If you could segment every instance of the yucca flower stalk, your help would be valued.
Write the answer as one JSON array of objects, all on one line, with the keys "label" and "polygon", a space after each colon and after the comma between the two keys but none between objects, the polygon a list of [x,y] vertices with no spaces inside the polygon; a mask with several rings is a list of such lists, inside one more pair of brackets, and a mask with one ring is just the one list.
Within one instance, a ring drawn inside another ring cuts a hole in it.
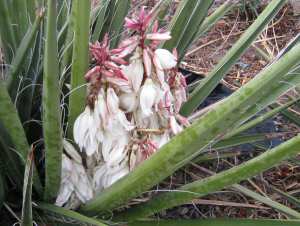
[{"label": "yucca flower stalk", "polygon": [[[106,35],[101,43],[90,44],[90,52],[95,66],[86,73],[85,78],[88,83],[87,98],[85,110],[79,115],[74,124],[73,135],[76,142],[86,158],[86,167],[83,166],[81,157],[69,143],[65,143],[66,154],[63,155],[62,168],[62,179],[60,192],[56,204],[74,208],[92,198],[94,194],[102,191],[127,174],[143,161],[153,154],[173,136],[182,131],[183,127],[188,125],[188,121],[179,114],[180,107],[186,100],[186,85],[185,78],[177,69],[177,54],[175,49],[172,53],[165,49],[158,48],[159,42],[171,39],[170,32],[159,30],[157,21],[154,22],[151,32],[147,32],[153,18],[153,11],[147,12],[143,7],[137,16],[131,19],[125,18],[125,29],[135,31],[134,35],[122,41],[117,49],[109,49],[109,36]],[[78,177],[83,178],[79,183]]]}]

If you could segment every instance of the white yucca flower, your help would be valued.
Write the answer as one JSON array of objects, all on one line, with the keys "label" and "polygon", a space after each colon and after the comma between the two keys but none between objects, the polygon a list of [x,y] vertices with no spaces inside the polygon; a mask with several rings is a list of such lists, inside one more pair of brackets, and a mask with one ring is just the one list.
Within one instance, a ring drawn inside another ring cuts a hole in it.
[{"label": "white yucca flower", "polygon": [[73,202],[86,202],[96,193],[108,187],[123,177],[170,140],[172,136],[178,134],[183,130],[183,126],[188,124],[187,120],[179,114],[180,106],[186,101],[185,82],[184,77],[176,70],[177,60],[176,50],[172,53],[167,50],[157,48],[160,41],[170,39],[170,32],[160,32],[157,23],[153,26],[152,33],[146,34],[146,28],[141,28],[140,24],[146,25],[151,21],[142,12],[141,16],[133,20],[127,18],[125,27],[138,31],[131,37],[122,41],[118,49],[110,50],[107,35],[102,43],[98,42],[92,45],[91,52],[96,63],[95,67],[88,71],[85,77],[89,83],[86,108],[77,118],[74,125],[74,140],[78,145],[81,152],[85,152],[86,166],[84,167],[81,161],[81,157],[72,146],[65,146],[67,155],[63,155],[63,164],[61,188],[56,204],[74,206]]},{"label": "white yucca flower", "polygon": [[[94,193],[91,185],[90,180],[82,164],[82,161],[80,156],[71,144],[65,140],[63,141],[64,149],[68,155],[63,154],[62,159],[61,183],[59,192],[56,201],[56,205],[63,206],[71,197],[73,195],[73,199],[80,201],[82,203],[84,203],[92,198]],[[67,157],[70,156],[71,158]]]},{"label": "white yucca flower", "polygon": [[152,109],[157,100],[158,94],[158,90],[152,79],[147,78],[144,84],[141,88],[140,97],[140,108],[143,114],[142,117],[147,117],[151,115],[153,113],[153,109]]},{"label": "white yucca flower", "polygon": [[177,60],[175,56],[172,53],[165,49],[157,49],[156,51],[155,49],[155,53],[154,57],[155,61],[157,64],[156,66],[161,69],[169,69],[174,68],[177,64]]},{"label": "white yucca flower", "polygon": [[74,124],[73,132],[75,141],[79,146],[82,151],[84,149],[87,154],[87,155],[91,155],[98,150],[98,141],[99,137],[97,133],[97,128],[94,126],[99,123],[100,119],[99,120],[99,115],[97,114],[87,106],[84,111],[76,120]]}]

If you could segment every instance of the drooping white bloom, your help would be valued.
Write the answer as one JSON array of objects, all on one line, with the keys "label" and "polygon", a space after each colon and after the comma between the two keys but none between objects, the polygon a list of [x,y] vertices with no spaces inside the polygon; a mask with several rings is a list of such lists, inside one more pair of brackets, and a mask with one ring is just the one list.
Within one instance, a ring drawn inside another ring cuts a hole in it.
[{"label": "drooping white bloom", "polygon": [[114,90],[115,89],[109,88],[107,90],[107,108],[110,115],[116,115],[119,111],[119,99]]},{"label": "drooping white bloom", "polygon": [[63,154],[62,159],[61,183],[59,193],[56,200],[56,205],[61,206],[68,202],[72,195],[80,201],[84,203],[93,197],[93,190],[90,181],[86,172],[82,164],[81,158],[72,145],[65,140],[63,143],[66,151],[72,158],[71,160],[67,155]]},{"label": "drooping white bloom", "polygon": [[74,184],[73,184],[71,179],[73,167],[72,161],[65,155],[63,154],[62,158],[62,162],[61,181],[60,188],[56,201],[56,205],[61,206],[63,206],[69,199],[71,195],[74,190]]},{"label": "drooping white bloom", "polygon": [[137,103],[137,98],[136,93],[132,93],[134,92],[130,93],[125,93],[121,94],[119,98],[120,100],[120,107],[126,112],[133,112],[137,107],[138,101]]},{"label": "drooping white bloom", "polygon": [[129,173],[129,168],[126,161],[125,161],[116,166],[111,166],[105,163],[95,168],[94,176],[93,179],[94,189],[98,192],[108,187],[121,178]]},{"label": "drooping white bloom", "polygon": [[80,148],[80,150],[84,150],[88,154],[86,155],[91,155],[96,152],[98,148],[97,133],[97,129],[95,129],[95,127],[100,120],[98,115],[92,110],[87,105],[83,113],[79,115],[74,124],[73,133],[75,142],[77,143]]},{"label": "drooping white bloom", "polygon": [[140,107],[143,114],[143,117],[147,117],[151,115],[153,112],[152,108],[154,105],[157,99],[158,91],[155,85],[152,80],[148,78],[145,82],[141,89],[140,98]]},{"label": "drooping white bloom", "polygon": [[173,116],[171,116],[170,119],[170,126],[172,131],[175,135],[181,132],[183,129],[178,123],[176,120],[177,119]]},{"label": "drooping white bloom", "polygon": [[144,74],[144,68],[142,60],[141,51],[139,47],[135,52],[135,53],[131,58],[131,63],[127,66],[123,67],[122,71],[128,78],[132,87],[134,92],[138,92],[142,83]]},{"label": "drooping white bloom", "polygon": [[183,87],[179,87],[178,89],[174,90],[175,105],[174,103],[175,111],[178,112],[179,112],[181,107],[184,102],[186,102],[187,98],[186,100],[186,95],[185,88]]},{"label": "drooping white bloom", "polygon": [[155,53],[154,57],[157,63],[158,61],[159,63],[159,65],[157,65],[158,67],[161,66],[161,69],[170,69],[175,67],[177,63],[176,57],[172,54],[172,53],[165,49],[158,49],[154,51],[156,52]]}]

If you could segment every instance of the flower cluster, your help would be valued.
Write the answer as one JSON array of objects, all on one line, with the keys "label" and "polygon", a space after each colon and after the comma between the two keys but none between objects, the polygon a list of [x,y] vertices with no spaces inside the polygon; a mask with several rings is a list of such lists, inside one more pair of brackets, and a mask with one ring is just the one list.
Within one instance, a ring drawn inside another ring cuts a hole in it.
[{"label": "flower cluster", "polygon": [[[77,157],[72,160],[64,154],[61,190],[57,201],[57,205],[62,205],[70,200],[71,195],[76,196],[80,202],[84,202],[92,197],[94,193],[100,192],[127,174],[138,165],[154,153],[162,146],[169,141],[172,136],[182,131],[183,127],[188,125],[188,121],[179,114],[180,107],[186,100],[186,86],[185,79],[177,69],[177,54],[175,50],[171,54],[168,50],[158,48],[160,42],[171,38],[170,33],[159,30],[157,21],[152,24],[153,13],[142,8],[140,13],[133,19],[126,18],[125,28],[134,31],[134,35],[120,43],[117,49],[109,50],[109,40],[107,34],[102,42],[90,45],[90,50],[95,66],[85,74],[88,85],[87,104],[84,111],[76,120],[74,126],[74,139],[85,156],[86,163],[84,179],[87,188],[79,191],[81,184],[76,184],[78,175],[83,175],[84,168]],[[152,26],[151,32],[146,31]],[[85,192],[84,196],[79,192]]]}]

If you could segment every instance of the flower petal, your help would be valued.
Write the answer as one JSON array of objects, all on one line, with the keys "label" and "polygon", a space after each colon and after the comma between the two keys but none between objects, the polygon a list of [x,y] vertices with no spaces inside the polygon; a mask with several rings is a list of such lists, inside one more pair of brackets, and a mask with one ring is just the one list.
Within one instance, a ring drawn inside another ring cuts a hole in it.
[{"label": "flower petal", "polygon": [[141,59],[137,59],[132,62],[132,63],[125,67],[123,67],[123,73],[127,76],[130,81],[134,91],[137,92],[139,91],[143,79],[144,71],[143,63],[142,63]]},{"label": "flower petal", "polygon": [[163,70],[164,69],[169,69],[173,68],[177,65],[177,61],[175,56],[172,53],[165,49],[157,49],[155,52],[155,58],[156,56]]},{"label": "flower petal", "polygon": [[119,100],[120,98],[120,107],[124,110],[126,111],[124,112],[132,112],[136,109],[137,105],[137,99],[136,94],[132,92],[133,93],[125,93],[121,94]]},{"label": "flower petal", "polygon": [[155,102],[157,95],[157,90],[152,80],[148,78],[145,82],[145,83],[142,87],[140,95],[140,107],[143,114],[143,117],[147,117],[151,115],[152,113],[152,108],[155,103]]},{"label": "flower petal", "polygon": [[172,131],[175,135],[181,132],[183,129],[177,122],[174,116],[171,116],[169,120],[170,120],[170,126]]}]

